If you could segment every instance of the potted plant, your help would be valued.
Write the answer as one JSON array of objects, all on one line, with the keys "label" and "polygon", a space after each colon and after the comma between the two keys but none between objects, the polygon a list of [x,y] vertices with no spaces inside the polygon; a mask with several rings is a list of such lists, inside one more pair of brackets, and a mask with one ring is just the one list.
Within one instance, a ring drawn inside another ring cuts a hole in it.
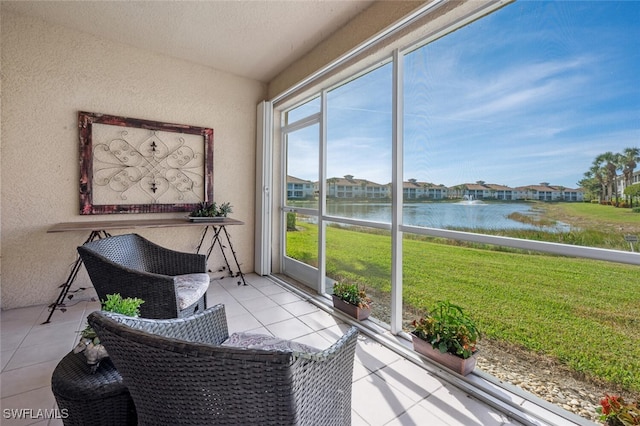
[{"label": "potted plant", "polygon": [[[106,350],[99,339],[93,328],[87,325],[85,329],[81,331],[81,337],[80,341],[73,351],[75,353],[83,352],[92,371],[95,372],[99,365],[100,361],[108,356]],[[102,310],[112,312],[134,317],[139,317],[139,307],[144,301],[138,298],[122,298],[121,294],[108,294],[106,300],[102,301]]]},{"label": "potted plant", "polygon": [[199,203],[197,207],[191,212],[189,216],[191,220],[221,220],[226,217],[232,212],[232,207],[229,201],[218,205],[215,201],[211,203],[205,202]]},{"label": "potted plant", "polygon": [[372,303],[371,299],[367,296],[365,289],[360,287],[356,284],[336,282],[333,287],[333,293],[332,297],[333,301],[333,306],[338,309],[359,320],[364,320],[370,315],[371,311],[370,304]]},{"label": "potted plant", "polygon": [[626,403],[622,397],[618,396],[613,396],[605,394],[605,397],[600,402],[600,407],[596,408],[596,410],[600,415],[599,419],[609,426],[625,426],[640,425],[640,401]]},{"label": "potted plant", "polygon": [[424,316],[412,322],[412,337],[414,350],[440,363],[446,367],[463,375],[469,374],[474,368],[476,363],[476,345],[480,337],[480,333],[475,323],[461,307],[446,301],[438,301],[433,308]]}]

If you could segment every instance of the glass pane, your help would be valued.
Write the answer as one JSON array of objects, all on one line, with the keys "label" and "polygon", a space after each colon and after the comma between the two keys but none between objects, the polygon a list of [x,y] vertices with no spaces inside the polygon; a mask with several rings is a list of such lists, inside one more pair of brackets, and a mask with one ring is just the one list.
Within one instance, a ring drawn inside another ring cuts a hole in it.
[{"label": "glass pane", "polygon": [[318,264],[318,230],[316,217],[307,216],[294,212],[286,212],[286,242],[285,255],[306,264],[317,268]]},{"label": "glass pane", "polygon": [[[640,2],[518,2],[406,55],[404,82],[404,223],[409,225],[466,230],[524,238],[624,250],[630,250],[625,234],[640,234],[640,214],[633,214],[629,207],[640,200],[622,192],[640,173],[637,169],[640,100]],[[619,209],[604,204],[617,204]]]},{"label": "glass pane", "polygon": [[319,137],[319,125],[315,124],[297,131],[287,134],[287,191],[286,206],[293,206],[313,208],[318,209],[317,188],[317,184],[319,177],[318,169]]},{"label": "glass pane", "polygon": [[389,63],[329,92],[327,103],[327,213],[331,215],[386,222],[390,222],[392,141],[391,86],[392,69]]},{"label": "glass pane", "polygon": [[[389,231],[381,231],[373,228],[346,226],[331,222],[327,223],[326,242],[326,275],[335,281],[339,281],[357,285],[364,289],[373,302],[371,306],[371,316],[388,324],[390,320],[390,299],[391,263],[391,239]],[[327,292],[331,293],[331,288],[327,288]]]},{"label": "glass pane", "polygon": [[285,124],[290,124],[295,122],[301,119],[320,112],[320,97],[317,97],[291,110],[286,113]]},{"label": "glass pane", "polygon": [[[516,2],[405,56],[404,95],[404,224],[442,228],[628,251],[627,234],[640,235],[640,216],[630,208],[633,198],[622,191],[637,176],[640,97],[640,2]],[[405,234],[403,249],[403,319],[406,328],[438,300],[448,300],[466,309],[476,320],[484,336],[480,343],[479,368],[593,421],[598,419],[593,409],[605,392],[637,395],[640,390],[640,330],[628,316],[640,302],[639,267],[528,252],[502,247]],[[545,386],[537,386],[533,383],[555,383],[563,395],[578,399],[586,409],[569,405]],[[579,395],[557,372],[575,377],[581,387],[590,391]]]},{"label": "glass pane", "polygon": [[[439,300],[448,300],[466,310],[476,322],[482,334],[478,347],[478,368],[561,406],[565,404],[550,389],[555,387],[569,399],[575,396],[589,408],[580,414],[589,418],[604,392],[611,393],[620,386],[626,389],[625,395],[637,394],[640,369],[640,330],[633,315],[639,302],[638,267],[599,261],[529,253],[494,246],[470,244],[408,234],[403,240],[403,327],[408,332],[412,331],[411,322],[421,316]],[[568,383],[572,373],[585,379]],[[587,390],[582,397],[568,387]],[[555,383],[551,388],[540,384],[548,382]]]}]

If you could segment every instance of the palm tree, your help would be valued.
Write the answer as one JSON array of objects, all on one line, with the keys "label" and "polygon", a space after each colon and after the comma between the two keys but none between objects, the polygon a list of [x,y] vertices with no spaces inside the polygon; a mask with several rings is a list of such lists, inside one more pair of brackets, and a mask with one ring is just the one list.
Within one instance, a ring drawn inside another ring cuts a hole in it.
[{"label": "palm tree", "polygon": [[451,188],[455,190],[454,195],[454,197],[458,198],[462,198],[466,187],[464,184],[460,184],[453,187]]},{"label": "palm tree", "polygon": [[[621,165],[624,178],[624,184],[625,188],[630,186],[632,183],[634,171],[637,165],[640,160],[640,149],[636,147],[631,148],[626,148],[620,156]],[[632,207],[632,202],[630,204]]]},{"label": "palm tree", "polygon": [[588,173],[584,173],[586,177],[590,177],[596,180],[600,187],[598,193],[598,197],[599,203],[603,203],[606,193],[605,175],[604,168],[599,162],[598,156],[593,162],[591,167]]},{"label": "palm tree", "polygon": [[606,186],[606,196],[608,201],[610,201],[615,193],[616,201],[617,206],[617,186],[616,182],[617,172],[620,162],[619,160],[620,154],[615,154],[610,151],[599,155],[594,161],[594,165],[599,165],[597,166],[603,170],[604,182]]}]

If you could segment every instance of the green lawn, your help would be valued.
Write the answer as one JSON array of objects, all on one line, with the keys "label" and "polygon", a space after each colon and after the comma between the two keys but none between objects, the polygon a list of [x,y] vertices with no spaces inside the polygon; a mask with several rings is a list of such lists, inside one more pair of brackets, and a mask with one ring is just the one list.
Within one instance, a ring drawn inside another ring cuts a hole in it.
[{"label": "green lawn", "polygon": [[623,232],[627,230],[630,232],[640,232],[640,213],[635,213],[629,208],[618,208],[611,206],[588,203],[540,203],[540,205],[547,213],[547,214],[555,219],[560,220],[588,229],[603,229],[615,232]]},{"label": "green lawn", "polygon": [[[456,246],[416,239],[405,239],[403,245],[403,297],[405,305],[418,310],[440,299],[448,299],[464,307],[476,318],[485,336],[506,341],[555,358],[577,371],[618,384],[633,392],[640,392],[640,267],[556,256],[534,255]],[[390,239],[388,235],[372,234],[341,228],[329,227],[327,231],[327,272],[329,276],[351,279],[365,284],[376,292],[388,292],[390,288]],[[288,233],[288,255],[310,264],[316,264],[317,230],[314,225],[298,223],[298,231]]]},{"label": "green lawn", "polygon": [[618,208],[611,206],[587,203],[557,203],[556,205],[562,208],[565,212],[586,218],[591,218],[600,222],[613,223],[635,223],[636,225],[640,225],[640,214],[634,212],[629,208]]}]

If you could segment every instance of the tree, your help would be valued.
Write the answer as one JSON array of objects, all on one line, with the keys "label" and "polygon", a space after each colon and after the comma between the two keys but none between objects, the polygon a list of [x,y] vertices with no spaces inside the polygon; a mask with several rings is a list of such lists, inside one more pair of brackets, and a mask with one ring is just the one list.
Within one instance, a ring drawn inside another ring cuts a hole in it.
[{"label": "tree", "polygon": [[640,183],[636,183],[638,184],[634,184],[627,186],[624,190],[624,194],[629,197],[630,197],[631,201],[631,206],[633,203],[633,199],[636,198],[640,198]]},{"label": "tree", "polygon": [[616,199],[616,206],[618,202],[617,183],[616,184],[617,171],[620,167],[620,154],[615,154],[610,151],[599,155],[594,162],[602,172],[604,184],[606,188],[606,192],[605,196],[607,201],[612,201],[614,194]]},{"label": "tree", "polygon": [[601,201],[601,191],[602,185],[594,175],[590,171],[584,173],[584,178],[577,183],[577,185],[585,190],[585,195],[587,199],[597,199]]},{"label": "tree", "polygon": [[460,184],[455,186],[451,189],[454,189],[455,192],[454,193],[456,198],[462,198],[466,189],[466,185],[462,184]]},{"label": "tree", "polygon": [[605,178],[604,166],[603,168],[599,161],[597,157],[593,162],[589,172],[585,173],[586,177],[594,179],[598,183],[599,189],[597,192],[599,201],[601,204],[604,200],[606,191]]},{"label": "tree", "polygon": [[[624,178],[625,195],[629,195],[626,192],[626,188],[632,185],[633,175],[638,162],[640,161],[640,149],[636,147],[626,148],[620,156],[621,165]],[[629,204],[632,205],[632,202]]]}]

